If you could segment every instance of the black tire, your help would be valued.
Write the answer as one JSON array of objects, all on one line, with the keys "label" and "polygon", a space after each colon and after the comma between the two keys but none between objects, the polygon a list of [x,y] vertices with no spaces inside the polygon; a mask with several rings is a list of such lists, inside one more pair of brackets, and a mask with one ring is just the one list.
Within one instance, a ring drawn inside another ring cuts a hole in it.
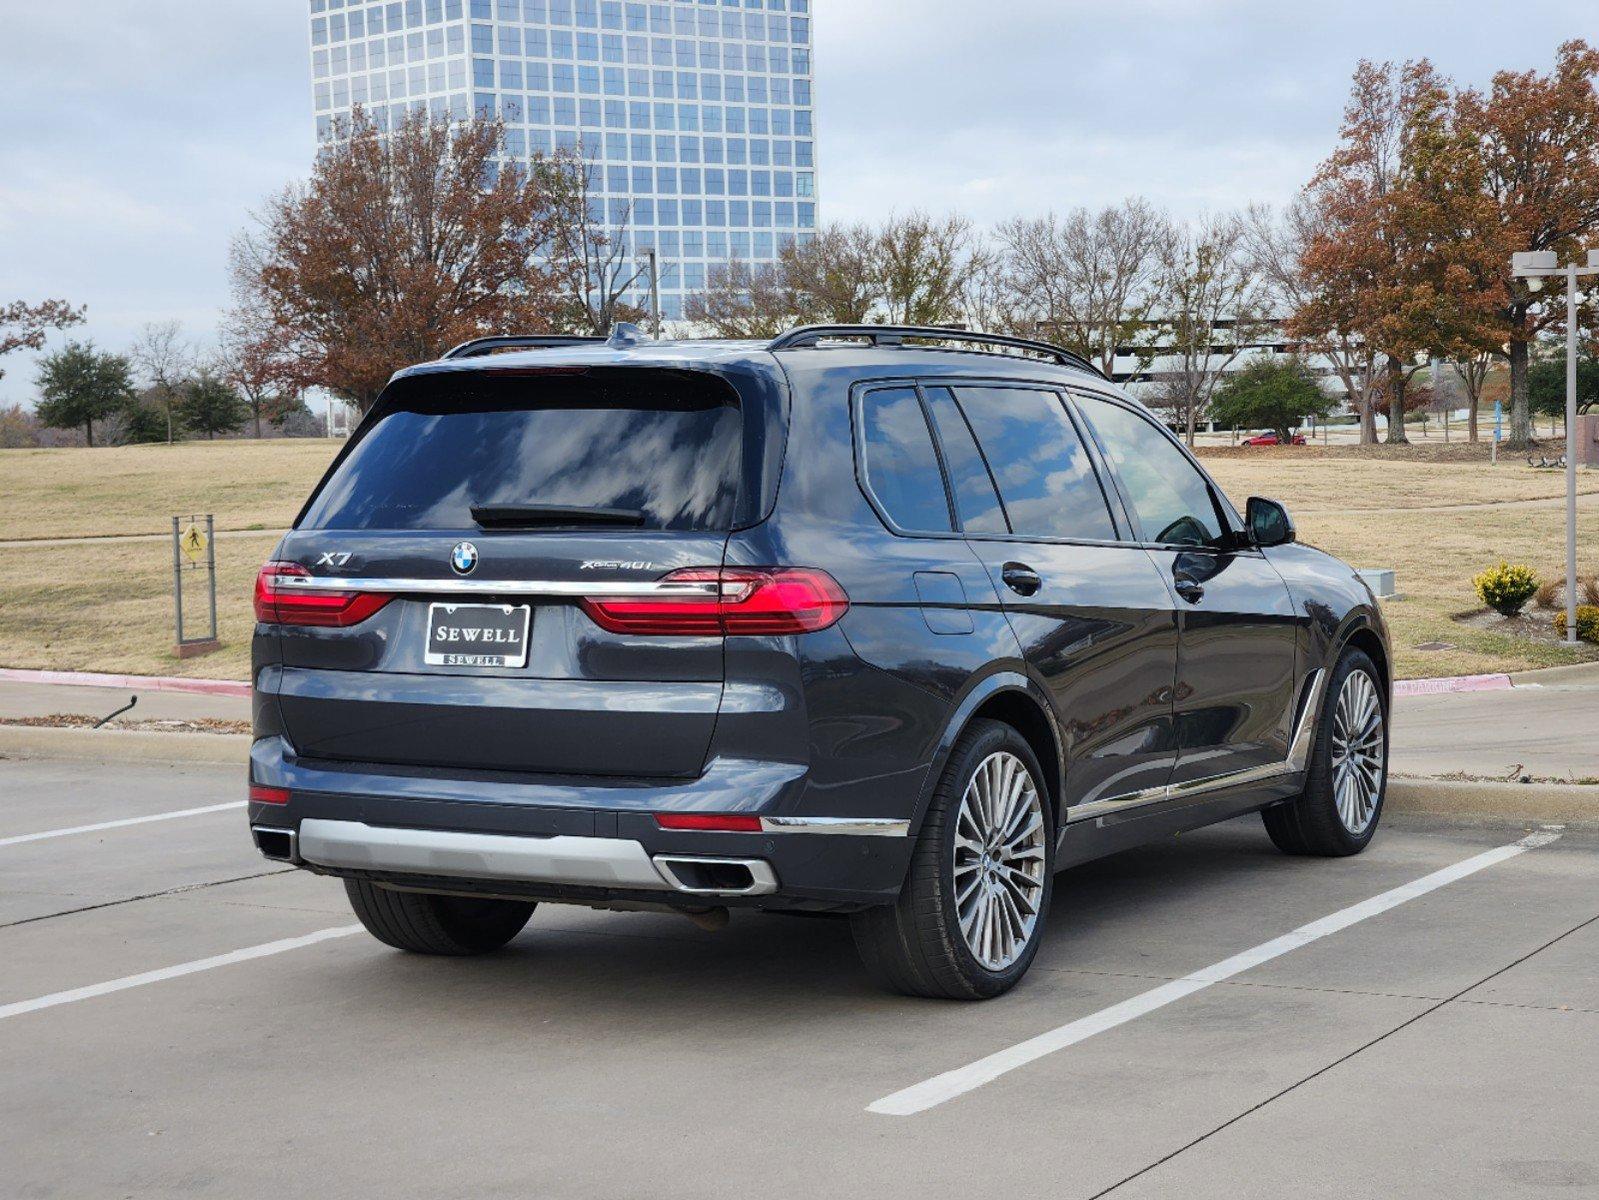
[{"label": "black tire", "polygon": [[[1054,819],[1042,769],[1028,744],[1014,728],[999,722],[979,719],[962,733],[935,790],[898,901],[852,915],[854,941],[869,973],[884,988],[911,996],[968,1000],[987,999],[1009,991],[1026,973],[1042,940],[1052,892],[1054,857]],[[961,931],[955,893],[955,833],[962,799],[979,766],[1001,750],[1015,756],[1025,766],[1039,801],[1043,857],[1042,889],[1036,896],[1036,919],[1020,953],[1006,969],[992,970],[975,956]]]},{"label": "black tire", "polygon": [[[1389,713],[1381,675],[1368,655],[1359,649],[1346,648],[1332,672],[1322,701],[1305,788],[1298,797],[1262,810],[1263,823],[1274,844],[1284,853],[1309,856],[1336,857],[1360,854],[1374,837],[1381,817],[1388,775]],[[1334,739],[1335,710],[1346,681],[1355,672],[1364,672],[1375,691],[1381,714],[1381,780],[1368,824],[1358,832],[1352,832],[1340,816],[1335,788]]]},{"label": "black tire", "polygon": [[421,954],[460,956],[483,954],[503,947],[523,929],[534,911],[535,903],[489,898],[462,897],[392,890],[363,880],[346,879],[345,888],[353,910],[363,926],[380,941],[398,949]]}]

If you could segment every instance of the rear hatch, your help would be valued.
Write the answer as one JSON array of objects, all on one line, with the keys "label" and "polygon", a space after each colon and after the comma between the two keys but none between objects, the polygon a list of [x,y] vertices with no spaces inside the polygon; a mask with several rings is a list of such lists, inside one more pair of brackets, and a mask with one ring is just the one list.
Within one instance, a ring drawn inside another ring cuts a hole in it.
[{"label": "rear hatch", "polygon": [[[738,394],[722,377],[689,371],[611,368],[519,372],[493,369],[417,376],[394,384],[314,495],[266,577],[282,665],[278,689],[285,730],[298,755],[314,758],[423,767],[607,776],[691,777],[702,769],[717,715],[723,682],[723,638],[714,624],[699,636],[608,629],[593,597],[622,596],[631,604],[648,604],[663,575],[708,567],[713,582],[671,585],[713,591],[743,484],[747,429]],[[344,603],[344,615],[303,616],[301,607]]]}]

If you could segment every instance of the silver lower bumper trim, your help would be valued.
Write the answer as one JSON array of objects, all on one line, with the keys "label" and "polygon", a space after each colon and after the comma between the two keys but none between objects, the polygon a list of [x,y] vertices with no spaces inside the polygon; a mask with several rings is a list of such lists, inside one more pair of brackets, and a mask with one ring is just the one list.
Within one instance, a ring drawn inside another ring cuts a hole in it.
[{"label": "silver lower bumper trim", "polygon": [[[529,837],[373,826],[359,822],[311,818],[301,821],[297,842],[298,858],[305,863],[330,868],[486,880],[686,893],[696,895],[764,895],[777,891],[777,878],[766,861],[675,855],[652,859],[639,842],[626,839],[577,836]],[[745,868],[750,884],[737,887],[695,887],[682,871],[696,866]]]},{"label": "silver lower bumper trim", "polygon": [[657,869],[640,843],[631,840],[575,836],[525,837],[372,826],[357,822],[307,818],[300,825],[298,847],[302,860],[324,867],[456,877],[649,890],[675,890]]}]

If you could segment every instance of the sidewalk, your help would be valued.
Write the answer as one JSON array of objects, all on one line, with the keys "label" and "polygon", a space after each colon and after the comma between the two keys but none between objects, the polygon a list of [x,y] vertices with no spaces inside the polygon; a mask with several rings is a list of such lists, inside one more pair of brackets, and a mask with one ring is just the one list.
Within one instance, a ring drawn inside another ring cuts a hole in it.
[{"label": "sidewalk", "polygon": [[[1493,691],[1401,696],[1395,702],[1391,768],[1396,775],[1434,778],[1460,776],[1488,779],[1514,779],[1522,775],[1551,779],[1599,779],[1599,663],[1516,675],[1510,688]],[[67,714],[100,719],[125,705],[137,693],[138,705],[110,721],[108,728],[138,726],[141,722],[214,720],[248,722],[251,702],[243,697],[200,695],[161,691],[0,680],[0,722]]]},{"label": "sidewalk", "polygon": [[1461,775],[1487,779],[1513,779],[1523,775],[1553,779],[1599,779],[1599,663],[1512,675],[1513,687],[1506,690],[1406,696],[1396,698],[1392,738],[1392,767],[1395,774],[1428,777]]}]

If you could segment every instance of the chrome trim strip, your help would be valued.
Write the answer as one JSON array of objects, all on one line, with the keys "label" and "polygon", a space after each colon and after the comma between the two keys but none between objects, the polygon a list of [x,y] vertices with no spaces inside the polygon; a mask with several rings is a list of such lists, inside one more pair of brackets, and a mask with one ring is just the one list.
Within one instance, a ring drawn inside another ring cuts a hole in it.
[{"label": "chrome trim strip", "polygon": [[1066,825],[1116,812],[1122,812],[1158,802],[1203,795],[1212,792],[1276,779],[1300,773],[1308,767],[1328,675],[1325,669],[1318,668],[1308,677],[1304,690],[1306,698],[1301,708],[1290,743],[1288,755],[1284,761],[1153,788],[1071,807]]},{"label": "chrome trim strip", "polygon": [[551,837],[511,836],[371,826],[360,822],[309,818],[300,823],[298,852],[305,862],[324,867],[471,878],[663,891],[672,889],[638,841],[623,839],[563,835]]},{"label": "chrome trim strip", "polygon": [[764,833],[813,834],[896,837],[910,835],[910,821],[890,818],[808,817],[771,817],[763,816],[760,821]]},{"label": "chrome trim strip", "polygon": [[[768,862],[756,859],[703,857],[690,855],[656,855],[653,862],[664,877],[680,892],[697,895],[718,896],[750,896],[771,894],[777,890],[777,878]],[[673,869],[673,863],[740,866],[750,871],[752,882],[748,888],[734,890],[693,888],[684,884]]]},{"label": "chrome trim strip", "polygon": [[309,576],[276,576],[273,581],[275,588],[286,591],[338,591],[467,595],[521,595],[567,597],[673,596],[696,597],[718,595],[722,585],[716,581],[599,581],[502,580],[451,578],[425,579],[403,578],[344,578]]}]

